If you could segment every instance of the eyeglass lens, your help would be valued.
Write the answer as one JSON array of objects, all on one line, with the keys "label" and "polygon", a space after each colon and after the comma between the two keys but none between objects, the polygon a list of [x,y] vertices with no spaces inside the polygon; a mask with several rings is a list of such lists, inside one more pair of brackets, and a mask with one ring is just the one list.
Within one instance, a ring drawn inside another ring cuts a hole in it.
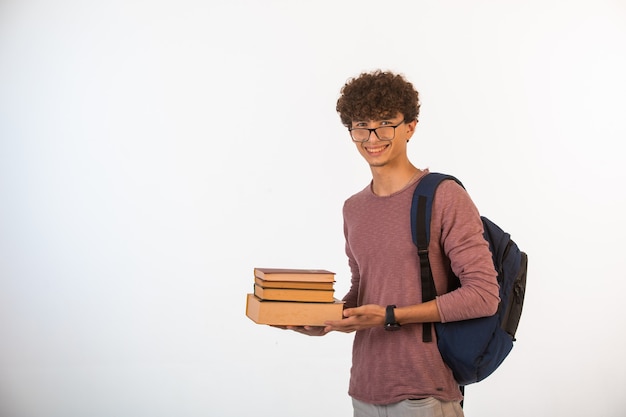
[{"label": "eyeglass lens", "polygon": [[388,141],[393,139],[395,134],[395,127],[391,126],[384,126],[375,129],[357,128],[352,129],[351,132],[352,139],[355,141],[363,142],[368,140],[372,131],[376,134],[379,140],[386,140]]}]

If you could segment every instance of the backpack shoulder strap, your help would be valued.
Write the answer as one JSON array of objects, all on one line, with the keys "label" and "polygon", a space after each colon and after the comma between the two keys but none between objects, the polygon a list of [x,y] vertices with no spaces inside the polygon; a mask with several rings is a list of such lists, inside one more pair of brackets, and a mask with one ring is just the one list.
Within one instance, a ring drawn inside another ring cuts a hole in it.
[{"label": "backpack shoulder strap", "polygon": [[[426,249],[430,238],[430,227],[424,227],[427,225],[430,226],[432,214],[432,205],[436,189],[441,182],[448,179],[453,180],[463,187],[463,184],[455,176],[439,173],[429,173],[419,181],[414,191],[411,209],[411,226],[413,241],[415,245],[419,245],[417,239],[419,234],[425,238]],[[419,208],[425,211],[419,216],[423,216],[424,222],[417,222]]]},{"label": "backpack shoulder strap", "polygon": [[[461,182],[453,176],[439,173],[429,173],[419,181],[414,191],[411,208],[411,226],[413,242],[417,247],[417,251],[420,262],[420,269],[422,292],[422,302],[432,301],[437,296],[429,260],[429,253],[428,249],[430,237],[430,225],[432,214],[432,206],[435,192],[439,184],[445,180],[454,180],[462,186]],[[432,341],[432,323],[423,323],[423,341],[427,343]]]}]

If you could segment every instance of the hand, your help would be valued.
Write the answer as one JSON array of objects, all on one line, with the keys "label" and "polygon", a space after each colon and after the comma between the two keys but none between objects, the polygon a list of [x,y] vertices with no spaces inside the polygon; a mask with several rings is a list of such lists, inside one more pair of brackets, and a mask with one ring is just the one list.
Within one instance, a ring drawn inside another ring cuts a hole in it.
[{"label": "hand", "polygon": [[292,330],[306,335],[313,336],[322,336],[326,334],[332,330],[327,326],[277,326],[275,325],[271,327],[274,327],[288,330]]},{"label": "hand", "polygon": [[371,304],[353,308],[344,309],[343,313],[344,319],[335,321],[326,322],[328,331],[339,331],[347,333],[355,331],[384,325],[385,319],[385,307],[377,305]]}]

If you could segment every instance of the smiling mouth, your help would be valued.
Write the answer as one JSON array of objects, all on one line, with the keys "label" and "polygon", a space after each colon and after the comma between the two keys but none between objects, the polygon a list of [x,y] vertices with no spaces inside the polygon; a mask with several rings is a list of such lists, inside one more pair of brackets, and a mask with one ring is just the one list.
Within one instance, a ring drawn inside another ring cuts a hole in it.
[{"label": "smiling mouth", "polygon": [[381,145],[365,147],[365,149],[370,155],[375,156],[381,154],[390,145],[386,144],[388,145]]}]

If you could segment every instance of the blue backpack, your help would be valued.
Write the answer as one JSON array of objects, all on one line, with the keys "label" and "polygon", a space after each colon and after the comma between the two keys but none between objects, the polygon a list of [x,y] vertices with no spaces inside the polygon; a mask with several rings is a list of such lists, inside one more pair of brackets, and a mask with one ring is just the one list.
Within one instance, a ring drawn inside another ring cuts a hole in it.
[{"label": "blue backpack", "polygon": [[[462,387],[482,380],[494,372],[511,351],[522,310],[526,284],[527,257],[510,238],[509,234],[485,217],[481,217],[484,228],[484,236],[488,243],[498,277],[500,302],[498,311],[492,316],[447,323],[434,323],[438,347],[444,361],[451,369],[458,384]],[[411,221],[413,240],[417,247],[420,264],[422,291],[422,302],[433,300],[437,296],[428,257],[428,247],[430,235],[430,224],[433,198],[437,187],[443,180],[453,180],[462,186],[461,182],[453,176],[437,173],[430,173],[420,180],[414,192],[411,210]],[[432,323],[424,323],[423,342],[432,342]],[[451,291],[461,285],[457,277],[451,277]]]}]

